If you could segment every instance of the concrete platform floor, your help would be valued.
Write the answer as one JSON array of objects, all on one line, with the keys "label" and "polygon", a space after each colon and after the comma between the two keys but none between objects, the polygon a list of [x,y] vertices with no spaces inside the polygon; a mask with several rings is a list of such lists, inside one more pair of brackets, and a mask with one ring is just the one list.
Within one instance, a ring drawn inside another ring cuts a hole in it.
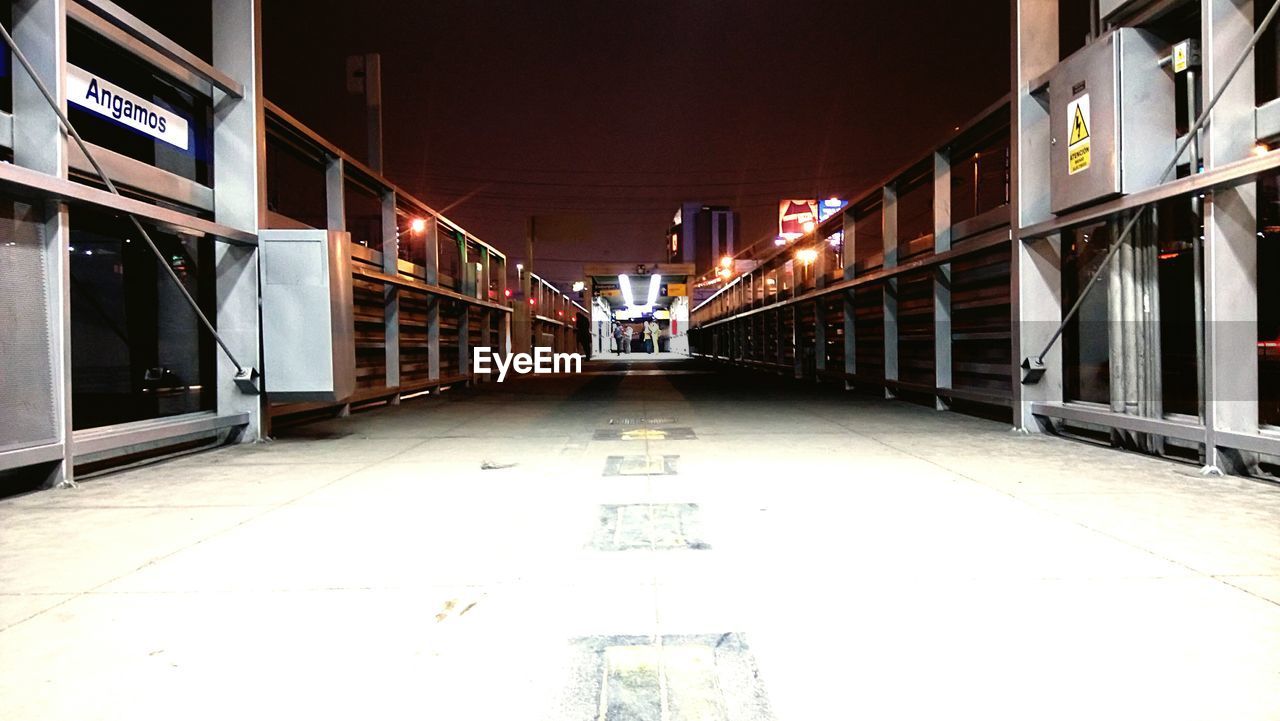
[{"label": "concrete platform floor", "polygon": [[1003,424],[753,376],[709,374],[697,363],[590,363],[584,377],[529,379],[406,402],[399,407],[306,426],[273,443],[227,448],[91,480],[74,490],[38,493],[0,501],[0,719],[481,719],[571,721],[599,719],[977,719],[1272,720],[1280,718],[1280,488],[1245,479],[1201,479],[1192,468],[1062,440],[1013,434]]}]

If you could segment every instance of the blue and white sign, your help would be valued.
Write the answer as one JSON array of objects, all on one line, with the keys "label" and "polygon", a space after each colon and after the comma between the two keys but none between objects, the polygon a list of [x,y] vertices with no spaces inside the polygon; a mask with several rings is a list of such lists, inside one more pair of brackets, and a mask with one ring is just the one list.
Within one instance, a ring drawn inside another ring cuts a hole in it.
[{"label": "blue and white sign", "polygon": [[68,101],[80,107],[184,150],[189,150],[188,120],[169,110],[119,87],[80,68],[67,64]]},{"label": "blue and white sign", "polygon": [[831,198],[822,201],[819,208],[819,222],[824,221],[828,218],[844,209],[847,205],[848,201],[836,198]]}]

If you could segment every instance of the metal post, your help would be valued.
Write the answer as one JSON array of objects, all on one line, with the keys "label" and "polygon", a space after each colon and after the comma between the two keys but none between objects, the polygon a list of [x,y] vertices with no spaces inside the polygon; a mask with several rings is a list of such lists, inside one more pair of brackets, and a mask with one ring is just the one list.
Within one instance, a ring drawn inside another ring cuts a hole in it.
[{"label": "metal post", "polygon": [[[61,447],[61,459],[51,465],[43,481],[44,487],[74,487],[73,456],[69,244],[70,230],[66,205],[55,200],[42,203],[44,217],[43,258],[48,289],[46,303],[50,346],[52,408],[57,440]],[[61,178],[67,178],[67,144],[57,116],[32,79],[22,72],[12,73],[14,164]],[[66,88],[63,68],[66,49],[66,0],[17,0],[13,5],[12,36],[56,98],[65,107]]]},{"label": "metal post", "polygon": [[[952,268],[950,263],[936,266],[933,281],[935,378],[934,385],[937,390],[952,388],[953,339],[951,297]],[[951,250],[951,162],[948,152],[934,153],[933,188],[934,249],[935,255]],[[949,403],[940,393],[934,396],[936,410],[949,410]]]},{"label": "metal post", "polygon": [[[1258,430],[1257,289],[1257,209],[1256,186],[1252,181],[1212,193],[1205,204],[1204,281],[1207,355],[1206,472],[1239,472],[1250,461],[1238,453],[1229,453],[1218,447],[1215,435],[1220,431],[1256,434]],[[1206,171],[1249,156],[1257,139],[1254,121],[1255,78],[1253,62],[1246,62],[1224,92],[1203,135],[1202,154]],[[1203,56],[1203,92],[1211,98],[1224,84],[1228,72],[1254,32],[1253,3],[1249,0],[1205,0],[1202,18]]]},{"label": "metal post", "polygon": [[826,325],[825,300],[818,300],[813,303],[814,321],[814,338],[815,380],[820,381],[826,370],[827,340],[827,329]]},{"label": "metal post", "polygon": [[[845,388],[849,391],[853,386],[850,377],[856,377],[857,370],[856,353],[856,316],[855,291],[851,289],[840,294],[842,307],[844,359],[844,371],[846,375]],[[854,279],[856,272],[856,216],[850,208],[843,215],[844,236],[841,250],[843,270],[844,280]]]},{"label": "metal post", "polygon": [[[1050,116],[1046,100],[1029,93],[1029,82],[1052,68],[1059,60],[1057,0],[1012,0],[1011,97],[1010,195],[1011,225],[1013,230],[1010,277],[1012,362],[1010,370],[1015,428],[1028,432],[1041,430],[1030,409],[1033,401],[1062,401],[1062,373],[1048,372],[1037,385],[1020,385],[1017,361],[1041,350],[1062,318],[1061,291],[1061,253],[1059,236],[1027,243],[1021,240],[1019,229],[1050,218],[1050,156],[1044,152],[1050,137]],[[1051,368],[1062,368],[1061,346],[1054,346],[1044,364]]]},{"label": "metal post", "polygon": [[793,357],[793,371],[795,379],[802,379],[804,374],[803,350],[802,346],[803,338],[801,326],[802,316],[799,311],[799,305],[794,303],[790,306],[791,326],[790,341]]},{"label": "metal post", "polygon": [[[459,374],[465,377],[469,377],[471,368],[470,333],[470,304],[463,304],[457,322],[458,346],[458,362]],[[466,236],[460,233],[457,240],[460,274],[464,277],[458,281],[460,287],[467,274],[468,256]]]},{"label": "metal post", "polygon": [[[327,229],[345,232],[347,228],[345,198],[345,161],[339,157],[327,157],[326,162],[326,170],[325,178],[326,188],[326,215]],[[350,403],[345,403],[338,409],[337,415],[341,417],[350,415]]]},{"label": "metal post", "polygon": [[[897,277],[887,279],[883,285],[883,319],[884,336],[883,345],[885,398],[894,398],[896,394],[890,383],[899,379],[898,306],[897,292],[899,283]],[[897,189],[892,185],[883,187],[882,195],[883,268],[887,269],[897,267],[898,251],[897,210]]]},{"label": "metal post", "polygon": [[[441,376],[440,338],[440,297],[431,294],[427,301],[428,380],[439,381]],[[423,237],[425,278],[426,283],[435,286],[439,286],[439,224],[437,218],[433,216],[427,219]]]},{"label": "metal post", "polygon": [[[266,183],[266,132],[262,92],[261,33],[261,0],[221,0],[213,4],[212,56],[214,65],[244,86],[242,99],[223,97],[214,103],[214,157],[215,221],[254,234],[267,224]],[[259,311],[259,257],[256,248],[217,242],[213,251],[216,266],[217,328],[230,353],[255,366],[261,355]],[[226,356],[217,357],[217,406],[219,414],[248,413],[251,420],[240,438],[253,441],[261,438],[265,396],[243,394],[235,382],[236,369]]]},{"label": "metal post", "polygon": [[[400,302],[399,287],[385,283],[383,288],[384,302],[384,338],[385,388],[390,389],[397,389],[401,386],[400,369]],[[399,240],[396,211],[396,193],[391,190],[384,190],[381,194],[382,270],[384,274],[394,277],[399,276]],[[395,405],[399,404],[399,393],[390,399],[390,404]]]}]

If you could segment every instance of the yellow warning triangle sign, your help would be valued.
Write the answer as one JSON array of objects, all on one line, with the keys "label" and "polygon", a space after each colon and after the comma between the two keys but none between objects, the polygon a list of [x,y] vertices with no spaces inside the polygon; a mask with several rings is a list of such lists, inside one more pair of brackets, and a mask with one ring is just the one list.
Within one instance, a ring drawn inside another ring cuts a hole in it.
[{"label": "yellow warning triangle sign", "polygon": [[1081,106],[1076,104],[1068,145],[1072,146],[1089,138],[1089,132],[1086,120],[1082,111]]}]

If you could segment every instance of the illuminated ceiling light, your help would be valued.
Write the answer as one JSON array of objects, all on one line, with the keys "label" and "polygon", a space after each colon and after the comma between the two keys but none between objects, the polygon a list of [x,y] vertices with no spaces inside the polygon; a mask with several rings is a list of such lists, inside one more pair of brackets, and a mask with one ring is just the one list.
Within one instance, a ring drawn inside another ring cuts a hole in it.
[{"label": "illuminated ceiling light", "polygon": [[625,305],[630,306],[635,305],[635,302],[629,278],[626,274],[619,274],[618,278]]},{"label": "illuminated ceiling light", "polygon": [[651,306],[656,302],[660,287],[661,275],[656,273],[650,276],[650,282],[647,297],[647,301],[646,305]]},{"label": "illuminated ceiling light", "polygon": [[722,257],[720,263],[723,268],[728,268],[732,267],[733,263],[733,258],[727,255]]},{"label": "illuminated ceiling light", "polygon": [[585,290],[585,281],[573,281],[572,288],[573,292],[580,293]]},{"label": "illuminated ceiling light", "polygon": [[410,227],[413,233],[420,234],[426,230],[426,220],[422,218],[414,218],[411,222]]},{"label": "illuminated ceiling light", "polygon": [[818,253],[816,249],[812,248],[804,248],[796,252],[795,259],[806,265],[809,265],[816,261],[818,257]]}]

